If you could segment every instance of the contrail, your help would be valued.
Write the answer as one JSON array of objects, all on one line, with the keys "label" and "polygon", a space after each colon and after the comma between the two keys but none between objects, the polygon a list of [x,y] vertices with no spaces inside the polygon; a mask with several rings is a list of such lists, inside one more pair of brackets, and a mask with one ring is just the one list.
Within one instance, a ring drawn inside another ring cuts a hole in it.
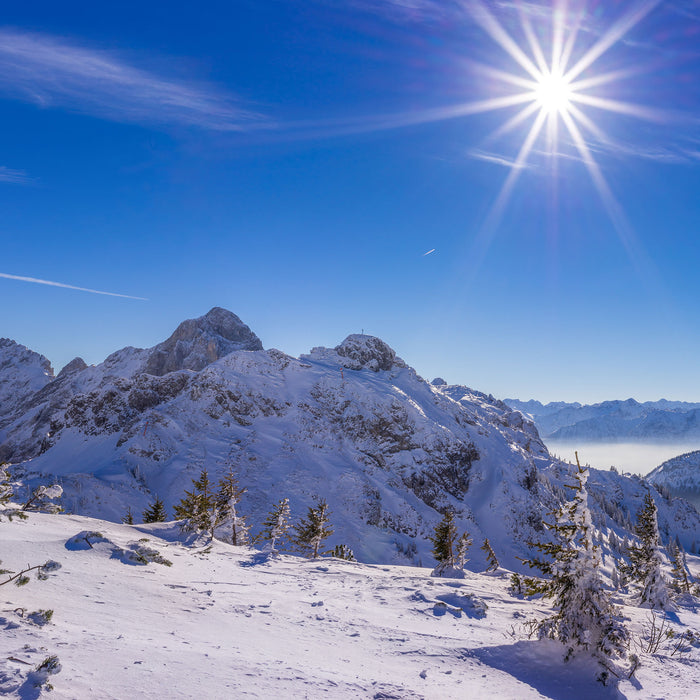
[{"label": "contrail", "polygon": [[0,272],[0,278],[4,278],[14,280],[40,284],[74,290],[129,299],[140,300],[149,300],[145,298],[97,290],[88,288],[84,288],[53,281],[46,280],[29,277],[13,275]]},{"label": "contrail", "polygon": [[424,257],[434,252],[435,252],[436,249],[432,249],[421,255]]}]

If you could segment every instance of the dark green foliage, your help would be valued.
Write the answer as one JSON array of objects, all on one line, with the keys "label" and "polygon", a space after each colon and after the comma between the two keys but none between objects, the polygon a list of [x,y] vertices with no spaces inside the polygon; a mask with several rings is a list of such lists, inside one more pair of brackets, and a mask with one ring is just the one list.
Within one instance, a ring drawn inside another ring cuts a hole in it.
[{"label": "dark green foliage", "polygon": [[490,572],[495,571],[499,568],[499,563],[495,553],[490,543],[488,538],[486,538],[480,550],[484,551],[487,557],[487,567],[486,571]]},{"label": "dark green foliage", "polygon": [[438,563],[437,570],[455,566],[455,548],[457,537],[457,530],[454,520],[454,512],[447,509],[440,523],[436,526],[434,535],[430,539],[433,544],[432,554]]},{"label": "dark green foliage", "polygon": [[11,499],[13,495],[13,490],[10,481],[10,476],[6,468],[8,466],[4,463],[0,465],[0,506],[5,506]]},{"label": "dark green foliage", "polygon": [[[152,505],[145,509],[143,513],[143,522],[148,523],[165,522],[167,519],[167,514],[162,500],[157,495]],[[129,524],[133,524],[133,516],[132,518]],[[127,515],[131,515],[130,508]]]},{"label": "dark green foliage", "polygon": [[315,507],[309,507],[306,518],[302,518],[298,524],[294,527],[293,543],[300,551],[313,558],[317,557],[324,540],[328,538],[334,531],[330,525],[329,512],[327,502],[322,498]]},{"label": "dark green foliage", "polygon": [[524,595],[525,593],[524,579],[519,573],[513,572],[510,578],[510,582],[509,591],[514,595]]},{"label": "dark green foliage", "polygon": [[133,515],[131,508],[132,507],[128,507],[126,513],[122,518],[122,523],[132,525],[134,524],[134,520]]},{"label": "dark green foliage", "polygon": [[270,550],[275,551],[277,541],[284,536],[290,527],[289,519],[290,515],[289,501],[285,498],[275,505],[263,523],[262,539],[270,542]]},{"label": "dark green foliage", "polygon": [[216,497],[206,469],[202,469],[199,479],[192,479],[193,491],[185,491],[185,495],[179,504],[175,505],[174,512],[176,519],[181,520],[183,529],[189,531],[203,531],[208,533],[212,539],[217,522],[216,511]]},{"label": "dark green foliage", "polygon": [[335,546],[331,556],[335,558],[353,562],[356,561],[352,549],[343,544],[339,544]]},{"label": "dark green foliage", "polygon": [[16,573],[9,570],[0,569],[0,575],[5,575],[9,574],[8,578],[0,582],[0,586],[12,583],[19,587],[27,584],[31,580],[26,574],[32,571],[36,571],[37,580],[47,580],[50,574],[61,568],[60,563],[50,560],[43,564],[28,567]]}]

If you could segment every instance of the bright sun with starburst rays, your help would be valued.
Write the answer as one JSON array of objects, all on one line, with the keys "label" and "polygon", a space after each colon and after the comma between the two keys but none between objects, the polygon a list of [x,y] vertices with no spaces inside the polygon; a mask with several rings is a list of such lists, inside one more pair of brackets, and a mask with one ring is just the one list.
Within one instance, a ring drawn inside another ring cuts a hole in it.
[{"label": "bright sun with starburst rays", "polygon": [[541,110],[548,114],[560,114],[567,111],[570,105],[571,99],[571,91],[570,82],[558,71],[553,72],[545,72],[540,75],[536,83],[534,98]]},{"label": "bright sun with starburst rays", "polygon": [[[605,31],[601,31],[596,41],[583,52],[579,51],[577,44],[587,19],[585,2],[579,2],[573,10],[567,0],[553,0],[550,16],[549,36],[534,29],[529,12],[533,7],[517,0],[514,5],[518,12],[522,38],[520,42],[506,31],[495,15],[482,0],[466,0],[465,5],[474,20],[515,64],[515,71],[478,64],[478,71],[495,84],[516,87],[512,93],[488,100],[462,105],[462,114],[473,114],[518,107],[519,111],[493,132],[490,138],[500,137],[529,122],[523,141],[492,209],[491,225],[498,219],[517,180],[535,149],[548,155],[556,162],[562,146],[573,147],[588,171],[605,207],[618,228],[622,218],[621,211],[589,147],[590,138],[605,143],[610,142],[587,109],[603,110],[631,117],[659,120],[660,111],[612,98],[605,91],[610,85],[631,75],[635,71],[620,69],[610,72],[596,72],[596,62],[659,4],[660,0],[640,0]],[[538,22],[541,26],[543,13],[539,12]]]}]

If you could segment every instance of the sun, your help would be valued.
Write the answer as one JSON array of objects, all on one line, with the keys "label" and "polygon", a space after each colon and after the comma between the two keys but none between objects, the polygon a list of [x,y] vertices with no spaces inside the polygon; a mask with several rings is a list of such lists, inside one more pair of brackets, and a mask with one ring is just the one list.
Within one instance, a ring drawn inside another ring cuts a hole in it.
[{"label": "sun", "polygon": [[570,81],[558,71],[548,72],[542,72],[534,92],[534,99],[542,111],[550,115],[555,115],[569,112],[573,95]]},{"label": "sun", "polygon": [[550,33],[546,31],[547,20],[543,19],[537,27],[533,26],[529,4],[516,0],[513,5],[519,13],[519,31],[514,35],[507,31],[484,0],[464,0],[472,19],[504,52],[508,59],[508,67],[498,68],[493,65],[474,64],[478,72],[494,86],[497,96],[477,102],[468,103],[445,113],[445,117],[514,109],[515,113],[491,133],[486,142],[492,143],[526,124],[524,138],[514,158],[498,161],[508,162],[510,170],[484,224],[485,237],[491,236],[497,227],[517,180],[527,168],[532,155],[546,155],[554,178],[558,177],[558,162],[563,156],[583,162],[624,244],[629,248],[631,235],[623,213],[595,158],[591,143],[608,145],[612,142],[596,122],[596,115],[604,111],[630,117],[662,121],[664,111],[618,100],[609,87],[634,73],[634,67],[622,67],[608,72],[597,70],[601,58],[659,4],[661,0],[638,0],[591,43],[581,50],[579,39],[586,31],[586,3],[570,6],[568,0],[551,0],[552,10],[548,17]]}]

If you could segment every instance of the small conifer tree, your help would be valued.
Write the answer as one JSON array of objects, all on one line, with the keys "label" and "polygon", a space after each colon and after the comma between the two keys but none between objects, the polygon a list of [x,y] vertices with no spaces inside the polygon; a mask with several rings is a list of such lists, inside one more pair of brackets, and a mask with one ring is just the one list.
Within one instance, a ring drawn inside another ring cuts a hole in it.
[{"label": "small conifer tree", "polygon": [[[167,514],[162,500],[157,495],[152,505],[145,509],[143,513],[143,522],[148,523],[165,522],[167,519]],[[127,514],[130,515],[130,508]],[[132,520],[131,524],[133,524],[133,516]]]},{"label": "small conifer tree", "polygon": [[628,575],[639,584],[640,588],[638,599],[640,605],[652,608],[665,610],[671,607],[667,583],[661,569],[663,561],[657,522],[657,509],[650,491],[646,492],[643,504],[637,515],[637,523],[635,528],[640,544],[630,544],[628,551],[630,563],[626,568]]},{"label": "small conifer tree", "polygon": [[468,550],[474,542],[467,532],[464,532],[457,540],[455,551],[456,551],[456,562],[459,566],[463,570],[468,560],[467,555]]},{"label": "small conifer tree", "polygon": [[671,574],[672,578],[672,586],[676,592],[681,594],[686,593],[692,593],[691,581],[688,574],[685,554],[674,540],[670,540],[668,550],[669,556],[672,566]]},{"label": "small conifer tree", "polygon": [[486,538],[481,548],[485,553],[487,557],[487,565],[486,572],[496,571],[499,567],[499,563],[495,553],[490,543],[488,538]]},{"label": "small conifer tree", "polygon": [[576,483],[568,486],[573,492],[573,499],[565,503],[554,512],[555,522],[545,525],[554,537],[551,541],[528,543],[544,556],[524,562],[542,572],[549,579],[525,578],[527,595],[541,594],[554,600],[555,614],[543,620],[535,621],[534,629],[540,636],[560,640],[567,648],[565,660],[569,660],[579,650],[589,650],[604,667],[600,680],[607,680],[611,660],[626,657],[627,632],[604,587],[599,568],[601,563],[599,548],[592,541],[593,530],[586,487],[588,470],[579,466],[575,474]]},{"label": "small conifer tree", "polygon": [[11,521],[15,517],[26,520],[28,516],[19,507],[8,507],[13,498],[13,489],[10,475],[5,464],[0,464],[0,518],[5,517]]},{"label": "small conifer tree", "polygon": [[440,523],[436,526],[434,535],[430,538],[433,545],[432,554],[438,563],[434,572],[438,574],[448,568],[455,566],[455,549],[457,537],[457,530],[454,520],[454,512],[447,509]]},{"label": "small conifer tree", "polygon": [[134,520],[132,511],[130,506],[129,506],[125,514],[122,518],[122,523],[132,525],[134,524]]},{"label": "small conifer tree", "polygon": [[10,481],[10,475],[6,468],[6,464],[0,464],[0,506],[5,506],[12,499],[13,491]]},{"label": "small conifer tree", "polygon": [[347,545],[343,544],[339,544],[335,546],[331,555],[334,558],[341,559],[352,562],[356,561],[353,551]]},{"label": "small conifer tree", "polygon": [[185,495],[175,507],[174,512],[176,519],[183,521],[181,527],[187,531],[203,531],[208,533],[212,540],[217,522],[216,498],[206,469],[202,469],[199,478],[191,480],[194,487],[192,491],[185,491]]},{"label": "small conifer tree", "polygon": [[217,518],[217,526],[227,524],[230,528],[231,544],[237,546],[249,544],[249,531],[245,517],[238,513],[237,506],[246,489],[240,486],[232,468],[219,481],[216,498]]},{"label": "small conifer tree", "polygon": [[328,503],[324,499],[320,499],[315,507],[309,507],[306,518],[302,518],[294,528],[293,541],[297,548],[311,558],[317,558],[321,547],[324,540],[328,538],[333,532],[330,522]]},{"label": "small conifer tree", "polygon": [[269,541],[269,550],[273,552],[276,551],[276,545],[278,540],[283,537],[290,528],[290,524],[289,520],[290,514],[289,500],[285,497],[275,505],[263,523],[263,530],[262,535],[263,539]]}]

